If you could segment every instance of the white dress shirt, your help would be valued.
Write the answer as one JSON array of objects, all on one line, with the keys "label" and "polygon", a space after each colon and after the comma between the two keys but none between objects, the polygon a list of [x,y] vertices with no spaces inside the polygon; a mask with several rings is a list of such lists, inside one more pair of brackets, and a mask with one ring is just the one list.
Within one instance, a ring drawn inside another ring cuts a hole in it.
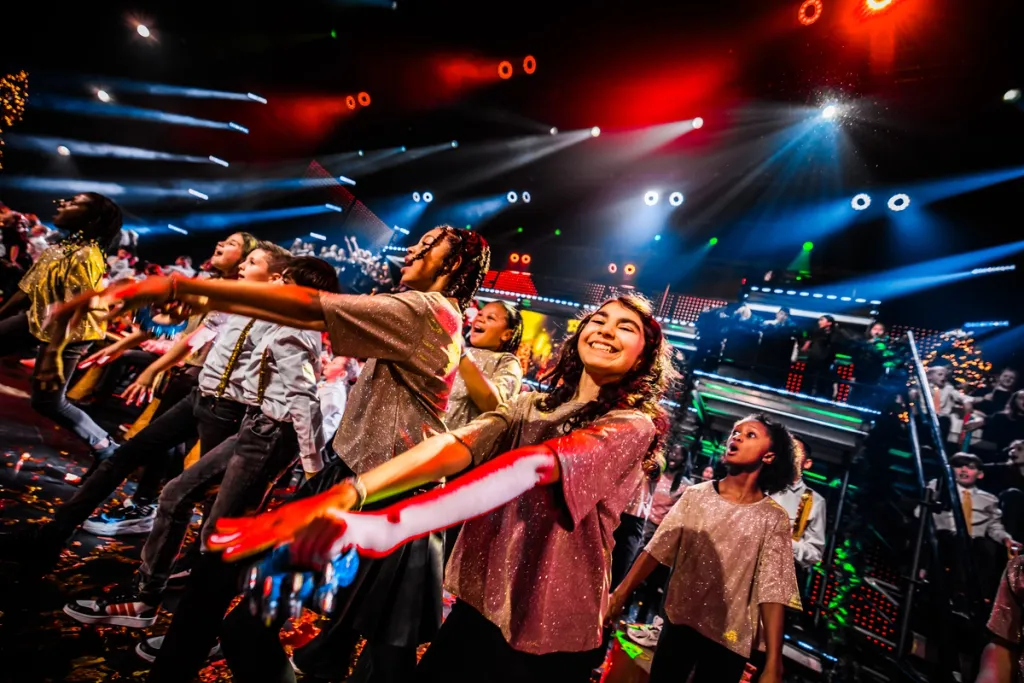
[{"label": "white dress shirt", "polygon": [[[972,538],[982,538],[987,537],[1000,544],[1011,538],[1010,534],[1006,531],[1001,521],[1002,514],[998,498],[994,495],[975,487],[970,488],[972,513],[970,521]],[[954,532],[955,526],[952,510],[938,513],[933,516],[936,530]],[[961,502],[967,489],[957,484]],[[928,487],[935,490],[938,482],[933,479],[928,483]]]},{"label": "white dress shirt", "polygon": [[793,541],[794,560],[800,568],[808,568],[822,560],[825,547],[826,517],[825,500],[821,495],[809,488],[802,479],[782,490],[770,496],[785,509],[789,517],[791,529],[795,528],[801,500],[805,492],[811,492],[810,502],[811,508],[802,538]]}]

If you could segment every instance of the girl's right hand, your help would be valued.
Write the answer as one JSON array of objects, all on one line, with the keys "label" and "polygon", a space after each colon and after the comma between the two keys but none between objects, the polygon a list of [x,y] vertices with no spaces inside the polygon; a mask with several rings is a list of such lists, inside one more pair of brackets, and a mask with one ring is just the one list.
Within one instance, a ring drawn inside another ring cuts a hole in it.
[{"label": "girl's right hand", "polygon": [[121,396],[129,406],[133,404],[139,406],[151,402],[153,398],[155,378],[147,372],[143,370],[136,378],[125,390]]}]

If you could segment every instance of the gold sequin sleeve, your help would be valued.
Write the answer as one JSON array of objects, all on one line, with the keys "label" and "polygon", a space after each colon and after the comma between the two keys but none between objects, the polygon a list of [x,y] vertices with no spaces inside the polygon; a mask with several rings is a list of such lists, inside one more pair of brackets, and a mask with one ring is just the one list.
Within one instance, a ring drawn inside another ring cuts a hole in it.
[{"label": "gold sequin sleeve", "polygon": [[68,258],[68,266],[64,278],[64,301],[69,301],[84,293],[95,290],[100,289],[106,268],[101,251],[97,248],[85,245]]},{"label": "gold sequin sleeve", "polygon": [[[27,313],[30,333],[42,342],[51,341],[44,328],[48,307],[55,303],[67,301],[83,293],[100,288],[106,268],[101,249],[89,243],[66,255],[64,246],[58,245],[47,248],[20,281],[19,288],[29,297],[30,307]],[[102,311],[88,310],[66,336],[66,343],[102,339],[105,333],[106,323],[101,318]]]},{"label": "gold sequin sleeve", "polygon": [[1017,598],[1014,594],[1012,584],[1015,577],[1019,583],[1024,563],[1024,557],[1016,557],[1008,563],[1000,582],[998,591],[987,626],[988,630],[999,638],[1013,644],[1021,644],[1021,608]]},{"label": "gold sequin sleeve", "polygon": [[423,339],[426,326],[433,317],[425,293],[409,291],[397,294],[363,295],[348,295],[321,293],[320,300],[334,354],[359,358],[374,358],[393,361],[404,361],[414,353]]},{"label": "gold sequin sleeve", "polygon": [[785,605],[794,609],[801,609],[801,604],[795,570],[795,565],[792,548],[791,531],[788,515],[783,508],[773,501],[773,508],[776,514],[772,515],[773,522],[765,535],[764,541],[759,553],[754,579],[752,604],[776,603]]}]

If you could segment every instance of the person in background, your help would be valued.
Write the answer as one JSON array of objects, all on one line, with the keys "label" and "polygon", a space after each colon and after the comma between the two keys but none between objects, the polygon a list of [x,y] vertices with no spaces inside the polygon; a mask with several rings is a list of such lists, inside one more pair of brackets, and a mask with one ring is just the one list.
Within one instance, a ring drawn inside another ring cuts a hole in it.
[{"label": "person in background", "polygon": [[782,306],[777,312],[773,320],[767,321],[763,324],[761,343],[758,353],[758,364],[761,373],[769,385],[781,388],[785,387],[794,354],[798,330],[791,318],[789,307]]},{"label": "person in background", "polygon": [[808,333],[801,349],[806,357],[804,376],[808,381],[810,395],[830,399],[834,398],[834,378],[832,367],[837,347],[840,341],[839,329],[834,317],[830,315],[824,315],[818,318],[816,327]]},{"label": "person in background", "polygon": [[[951,368],[946,365],[934,365],[927,368],[926,372],[933,403],[938,419],[944,447],[948,439],[952,426],[952,422],[955,412],[963,410],[966,414],[970,414],[970,399],[956,388],[951,379]],[[972,424],[968,423],[964,429],[973,429]],[[975,425],[980,427],[982,422]]]},{"label": "person in background", "polygon": [[347,398],[351,387],[357,379],[361,369],[357,359],[341,356],[333,356],[323,362],[323,378],[318,387],[318,391],[324,423],[324,432],[329,442],[336,432],[347,404]]},{"label": "person in background", "polygon": [[186,255],[178,256],[173,265],[169,265],[164,268],[165,275],[176,274],[190,278],[196,276],[196,271],[192,266],[192,258]]},{"label": "person in background", "polygon": [[29,220],[25,215],[14,212],[10,212],[0,217],[0,232],[5,250],[5,260],[0,263],[0,277],[0,288],[7,297],[13,296],[19,281],[34,262],[29,249]]},{"label": "person in background", "polygon": [[117,446],[109,434],[85,413],[67,400],[67,388],[73,371],[93,342],[105,338],[106,324],[100,311],[88,309],[76,320],[72,328],[57,330],[47,320],[47,311],[52,304],[65,302],[100,286],[105,272],[104,254],[119,238],[122,218],[119,206],[107,197],[94,193],[84,193],[58,202],[54,224],[70,233],[68,238],[46,250],[20,281],[19,290],[5,300],[0,312],[0,357],[20,354],[43,344],[37,355],[32,378],[31,405],[37,411],[88,444],[93,456],[93,468],[113,453]]},{"label": "person in background", "polygon": [[1024,390],[1018,390],[1012,394],[1008,400],[1004,409],[990,416],[973,418],[964,428],[968,430],[974,430],[984,427],[983,438],[993,443],[998,457],[1007,452],[1011,444],[1016,441],[1024,438]]},{"label": "person in background", "polygon": [[801,608],[793,558],[791,529],[786,512],[770,497],[794,479],[793,439],[786,427],[765,415],[754,415],[735,424],[723,458],[729,470],[725,479],[689,487],[667,516],[622,583],[610,596],[606,619],[616,620],[633,592],[660,564],[672,567],[665,602],[666,619],[650,670],[650,683],[686,680],[692,671],[695,683],[740,681],[752,650],[763,636],[766,647],[766,664],[760,678],[766,683],[781,683],[784,615],[785,607]]},{"label": "person in background", "polygon": [[1008,562],[1000,582],[987,627],[992,637],[982,653],[976,683],[1011,683],[1024,680],[1024,652],[1022,652],[1022,604],[1024,604],[1024,557],[1018,556]]},{"label": "person in background", "polygon": [[33,222],[29,230],[29,237],[27,249],[32,259],[33,263],[39,259],[45,249],[50,246],[50,238],[56,233],[40,222],[36,216],[30,214],[29,219]]},{"label": "person in background", "polygon": [[812,468],[810,447],[801,438],[794,438],[794,457],[795,477],[792,483],[780,491],[773,493],[771,497],[786,510],[790,520],[794,558],[797,566],[802,570],[806,571],[822,560],[825,547],[826,523],[826,510],[824,498],[805,484],[803,476],[804,471]]}]

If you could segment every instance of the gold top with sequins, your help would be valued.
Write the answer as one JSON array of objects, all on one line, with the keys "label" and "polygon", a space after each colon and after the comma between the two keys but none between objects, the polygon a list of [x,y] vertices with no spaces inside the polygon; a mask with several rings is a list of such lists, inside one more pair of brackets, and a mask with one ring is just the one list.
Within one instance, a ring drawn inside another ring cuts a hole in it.
[{"label": "gold top with sequins", "polygon": [[1009,561],[1000,582],[998,591],[987,626],[988,630],[996,636],[1016,647],[1018,652],[1017,677],[1013,680],[1024,681],[1024,653],[1020,647],[1022,640],[1022,603],[1024,603],[1024,556],[1016,556]]},{"label": "gold top with sequins", "polygon": [[[100,289],[106,269],[103,252],[95,242],[78,243],[54,245],[44,250],[39,258],[20,280],[19,287],[29,298],[30,304],[27,315],[30,334],[43,342],[50,342],[50,337],[44,327],[48,309],[52,304],[66,302],[86,292]],[[107,323],[101,318],[104,311],[90,309],[84,313],[65,338],[67,343],[98,340],[104,337]]]}]

